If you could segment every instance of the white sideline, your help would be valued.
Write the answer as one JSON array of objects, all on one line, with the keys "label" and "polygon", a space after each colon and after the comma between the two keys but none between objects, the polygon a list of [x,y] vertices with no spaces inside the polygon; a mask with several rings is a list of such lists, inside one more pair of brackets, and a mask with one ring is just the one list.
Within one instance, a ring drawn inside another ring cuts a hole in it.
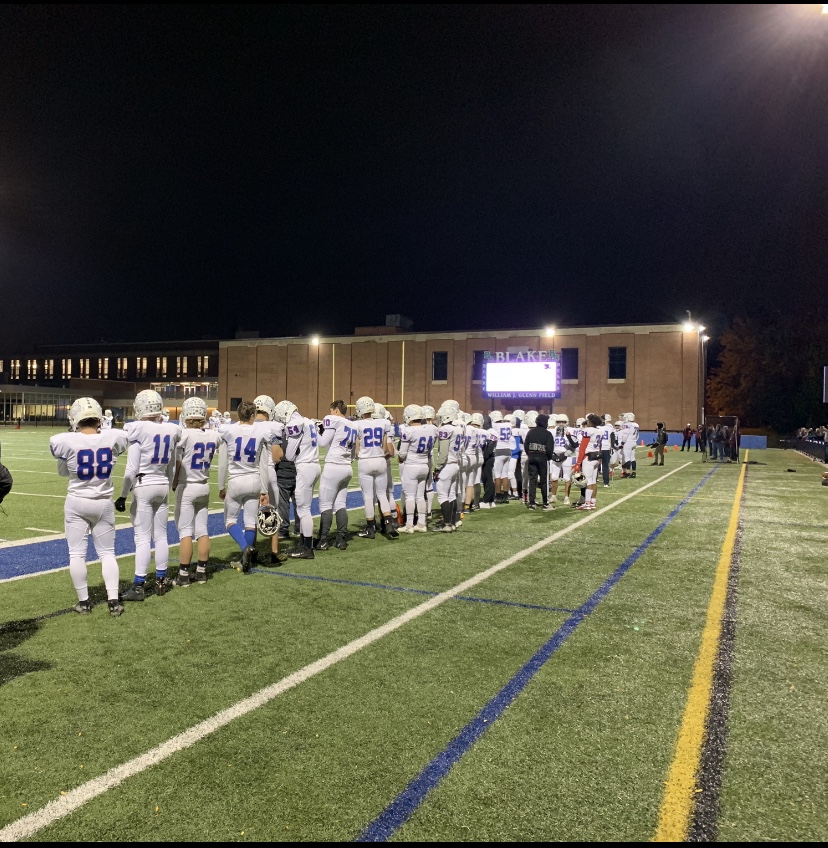
[{"label": "white sideline", "polygon": [[565,528],[413,608],[277,682],[268,686],[144,753],[69,791],[36,810],[0,829],[0,841],[15,841],[27,838],[70,814],[95,798],[118,786],[129,778],[167,759],[175,753],[190,747],[233,721],[263,706],[285,692],[299,685],[456,596],[472,588],[502,570],[532,554],[692,464],[688,462],[604,507],[591,512]]}]

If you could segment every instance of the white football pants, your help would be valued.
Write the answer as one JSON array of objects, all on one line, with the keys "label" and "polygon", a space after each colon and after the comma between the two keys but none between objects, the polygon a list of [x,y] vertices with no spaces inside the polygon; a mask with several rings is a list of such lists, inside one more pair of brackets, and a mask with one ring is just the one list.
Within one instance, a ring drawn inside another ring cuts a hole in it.
[{"label": "white football pants", "polygon": [[197,539],[208,535],[208,517],[210,488],[208,482],[200,483],[193,483],[181,482],[175,490],[175,502],[174,517],[180,540],[187,537]]},{"label": "white football pants", "polygon": [[363,496],[366,519],[373,520],[375,516],[374,502],[379,500],[381,512],[386,515],[390,513],[390,504],[387,494],[388,485],[387,476],[388,472],[386,459],[381,457],[361,459],[358,462],[358,474]]},{"label": "white football pants", "polygon": [[634,439],[630,439],[623,444],[623,460],[624,464],[635,460],[635,451],[636,445]]},{"label": "white football pants", "polygon": [[428,463],[413,463],[407,461],[401,464],[401,479],[406,515],[406,525],[410,527],[414,524],[415,508],[417,512],[419,525],[425,526],[428,512],[426,494],[426,487],[430,477],[430,468]]},{"label": "white football pants", "polygon": [[500,455],[495,454],[494,460],[493,475],[494,479],[501,479],[508,478],[509,474],[509,464],[511,459],[510,454],[505,453]]},{"label": "white football pants", "polygon": [[300,534],[308,539],[313,536],[314,529],[311,511],[314,489],[321,474],[321,465],[317,462],[296,463],[296,485],[295,489],[296,515],[300,523]]},{"label": "white football pants", "polygon": [[102,572],[108,599],[118,600],[119,569],[115,554],[115,517],[114,504],[110,498],[86,498],[75,495],[68,495],[64,507],[64,524],[69,553],[69,571],[79,600],[88,600],[88,590],[86,557],[88,548],[87,538],[91,531],[96,552],[102,563]]},{"label": "white football pants", "polygon": [[459,465],[451,463],[446,465],[440,471],[436,485],[437,499],[440,504],[457,499],[457,485],[460,472]]},{"label": "white football pants", "polygon": [[326,462],[322,470],[319,482],[319,505],[320,513],[329,510],[337,511],[347,506],[347,490],[352,477],[352,468],[350,464],[340,463],[330,463]]},{"label": "white football pants", "polygon": [[228,529],[238,521],[239,513],[243,511],[244,529],[249,530],[254,530],[258,527],[256,520],[261,489],[261,481],[258,473],[247,473],[230,478],[227,487],[224,505],[225,515],[225,525]]},{"label": "white football pants", "polygon": [[167,537],[167,526],[169,515],[168,501],[169,485],[162,483],[153,483],[134,487],[131,505],[131,516],[134,529],[135,547],[135,576],[146,577],[152,553],[152,542],[155,541],[155,560],[156,570],[166,571],[169,558],[169,545]]}]

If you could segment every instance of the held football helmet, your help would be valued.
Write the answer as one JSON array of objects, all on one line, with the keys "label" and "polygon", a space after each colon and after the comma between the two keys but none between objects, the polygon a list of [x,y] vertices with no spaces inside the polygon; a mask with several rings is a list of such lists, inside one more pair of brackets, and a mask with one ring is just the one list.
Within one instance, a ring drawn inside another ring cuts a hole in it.
[{"label": "held football helmet", "polygon": [[181,418],[184,422],[201,419],[206,421],[207,415],[207,406],[205,401],[198,397],[189,397],[183,401],[182,407]]},{"label": "held football helmet", "polygon": [[92,398],[85,397],[75,400],[70,408],[69,415],[69,420],[72,431],[76,431],[81,421],[89,419],[95,419],[99,422],[103,419],[103,413],[100,404]]},{"label": "held football helmet", "polygon": [[470,417],[469,423],[473,425],[478,427],[482,427],[484,423],[484,416],[480,413],[473,413]]},{"label": "held football helmet", "polygon": [[298,409],[296,405],[288,400],[282,400],[275,406],[273,414],[273,420],[286,424],[297,410]]},{"label": "held football helmet", "polygon": [[137,419],[142,419],[162,415],[164,409],[162,397],[157,391],[147,389],[138,393],[133,404],[135,417]]},{"label": "held football helmet", "polygon": [[270,420],[273,420],[273,415],[276,405],[272,398],[266,395],[260,395],[253,399],[253,402],[256,408],[256,412],[267,415]]},{"label": "held football helmet", "polygon": [[273,505],[260,505],[257,511],[257,527],[259,532],[265,536],[273,536],[278,532],[281,522],[278,511]]},{"label": "held football helmet", "polygon": [[530,428],[536,427],[537,422],[537,418],[539,413],[533,410],[526,413],[524,421],[526,425]]},{"label": "held football helmet", "polygon": [[427,405],[422,406],[423,413],[425,420],[430,420],[434,419],[436,412],[433,406]]},{"label": "held football helmet", "polygon": [[368,414],[373,414],[375,410],[375,403],[373,399],[368,396],[363,396],[356,400],[355,409],[357,418],[362,418],[363,415]]},{"label": "held football helmet", "polygon": [[426,417],[424,408],[415,404],[409,404],[403,411],[403,420],[405,424],[407,424],[415,420],[424,420]]},{"label": "held football helmet", "polygon": [[577,472],[573,472],[571,476],[571,481],[574,486],[581,488],[587,487],[587,479],[585,474],[582,470]]},{"label": "held football helmet", "polygon": [[499,411],[495,410],[490,413],[490,419],[493,424],[499,423],[503,421],[503,414]]}]

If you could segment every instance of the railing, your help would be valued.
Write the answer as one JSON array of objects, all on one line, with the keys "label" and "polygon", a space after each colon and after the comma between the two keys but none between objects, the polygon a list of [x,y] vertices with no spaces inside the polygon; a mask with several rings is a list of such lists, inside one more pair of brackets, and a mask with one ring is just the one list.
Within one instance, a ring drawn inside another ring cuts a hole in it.
[{"label": "railing", "polygon": [[781,440],[782,448],[796,450],[814,459],[824,463],[828,461],[828,444],[823,440],[804,438],[793,437]]}]

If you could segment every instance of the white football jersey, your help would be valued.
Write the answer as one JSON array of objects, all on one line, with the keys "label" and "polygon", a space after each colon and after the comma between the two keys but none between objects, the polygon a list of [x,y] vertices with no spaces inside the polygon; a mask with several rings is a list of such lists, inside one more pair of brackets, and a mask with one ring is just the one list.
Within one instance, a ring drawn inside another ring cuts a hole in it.
[{"label": "white football jersey", "polygon": [[223,442],[227,449],[227,473],[230,478],[250,474],[258,474],[260,457],[267,447],[272,436],[270,426],[271,422],[256,422],[252,424],[245,424],[237,422],[223,426],[219,432],[219,443]]},{"label": "white football jersey", "polygon": [[211,464],[218,446],[219,436],[215,431],[207,429],[187,428],[181,434],[176,452],[176,459],[181,465],[178,478],[178,482],[197,483],[208,482]]},{"label": "white football jersey", "polygon": [[449,441],[447,464],[460,464],[460,460],[465,444],[465,429],[464,425],[446,424],[440,427],[438,431],[438,438],[440,441],[447,440]]},{"label": "white football jersey", "polygon": [[601,449],[603,451],[607,451],[611,450],[612,446],[611,444],[612,436],[615,432],[613,424],[605,424],[600,428],[602,432]]},{"label": "white football jersey", "polygon": [[603,427],[586,427],[581,430],[581,439],[588,438],[588,443],[586,449],[586,453],[592,453],[596,452],[600,453],[603,436]]},{"label": "white football jersey", "polygon": [[491,430],[497,441],[496,450],[507,449],[511,451],[515,449],[516,444],[512,433],[512,429],[511,425],[505,422],[494,424]]},{"label": "white football jersey", "polygon": [[328,415],[323,420],[324,431],[319,440],[320,446],[328,448],[325,459],[325,463],[350,465],[354,457],[354,448],[356,443],[357,433],[356,426],[350,419],[336,415]]},{"label": "white football jersey", "polygon": [[126,435],[121,430],[104,430],[98,433],[88,434],[77,432],[69,432],[61,433],[50,438],[50,449],[52,454],[58,461],[59,471],[68,472],[69,480],[67,493],[86,498],[111,498],[114,490],[111,475],[118,457],[128,449],[129,443]]},{"label": "white football jersey", "polygon": [[621,438],[624,443],[629,443],[636,444],[639,436],[639,425],[635,422],[623,422],[621,429]]},{"label": "white football jersey", "polygon": [[354,423],[357,433],[357,438],[359,445],[359,459],[378,458],[385,458],[384,444],[387,437],[390,441],[390,423],[385,419],[369,419],[360,420]]},{"label": "white football jersey", "polygon": [[[130,423],[125,430],[129,440],[130,452],[126,474],[134,479],[133,487],[145,485],[169,482],[169,465],[174,462],[176,447],[181,434],[180,428],[174,424],[143,420]],[[138,446],[140,451],[134,450],[134,446]]]},{"label": "white football jersey", "polygon": [[552,432],[554,444],[554,454],[559,458],[563,456],[570,457],[573,453],[570,440],[568,436],[569,428],[556,427]]},{"label": "white football jersey", "polygon": [[432,451],[438,436],[438,429],[432,424],[424,424],[419,426],[406,426],[404,433],[401,437],[401,447],[403,443],[408,444],[405,465],[428,465],[431,461]]},{"label": "white football jersey", "polygon": [[318,441],[319,437],[318,429],[315,422],[302,416],[295,412],[285,427],[285,458],[297,464],[308,463],[319,463]]},{"label": "white football jersey", "polygon": [[274,465],[271,448],[275,445],[284,447],[285,439],[285,426],[282,422],[272,421],[256,421],[257,425],[267,430],[269,434],[267,438],[265,450],[267,455],[267,463],[271,469]]},{"label": "white football jersey", "polygon": [[464,439],[464,453],[468,460],[476,461],[478,453],[478,428],[470,424],[465,426]]},{"label": "white football jersey", "polygon": [[111,417],[104,416],[101,422],[101,429],[104,430],[112,429],[113,423],[113,418]]}]

